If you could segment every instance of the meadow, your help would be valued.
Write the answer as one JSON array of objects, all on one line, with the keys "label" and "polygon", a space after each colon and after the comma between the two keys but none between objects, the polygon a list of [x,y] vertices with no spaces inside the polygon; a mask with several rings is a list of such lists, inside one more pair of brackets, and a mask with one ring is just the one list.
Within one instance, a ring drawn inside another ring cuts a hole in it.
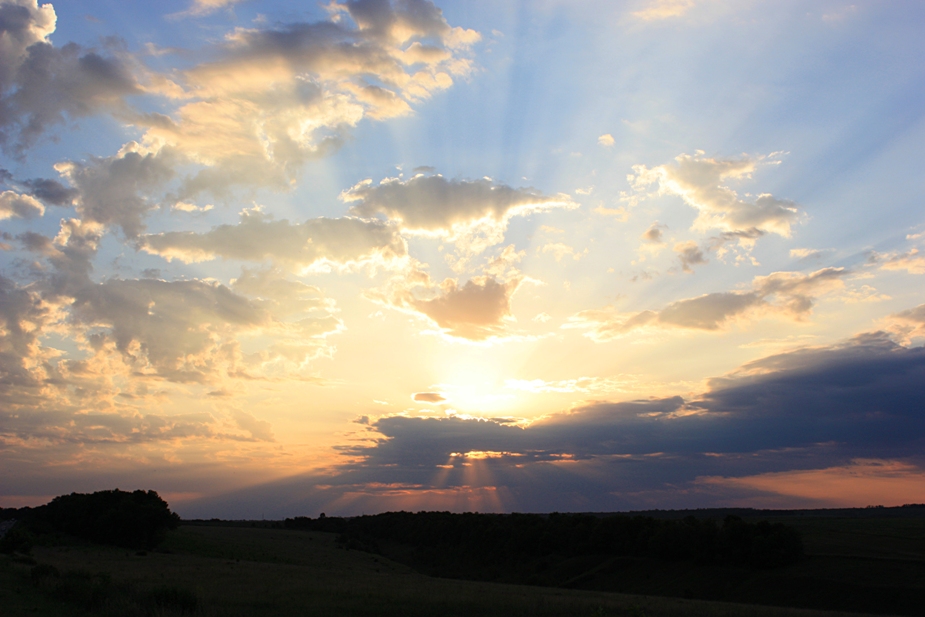
[{"label": "meadow", "polygon": [[[278,523],[214,521],[180,525],[155,551],[138,551],[75,540],[33,547],[30,556],[0,555],[0,601],[9,615],[244,616],[444,615],[631,616],[833,616],[847,613],[613,592],[615,579],[653,594],[680,595],[672,592],[680,584],[689,586],[696,574],[681,563],[661,568],[637,564],[635,570],[599,564],[564,588],[434,578],[382,555],[346,548],[336,534],[282,529]],[[905,594],[917,601],[917,608],[902,614],[921,614],[925,587],[925,519],[791,519],[804,535],[807,557],[801,563],[782,569],[760,571],[746,588],[764,590],[769,604],[777,598],[769,589],[794,589],[793,580],[825,599],[830,591],[843,600],[860,590],[879,591],[884,598]],[[889,613],[881,605],[874,612]],[[638,582],[650,580],[649,589]]]}]

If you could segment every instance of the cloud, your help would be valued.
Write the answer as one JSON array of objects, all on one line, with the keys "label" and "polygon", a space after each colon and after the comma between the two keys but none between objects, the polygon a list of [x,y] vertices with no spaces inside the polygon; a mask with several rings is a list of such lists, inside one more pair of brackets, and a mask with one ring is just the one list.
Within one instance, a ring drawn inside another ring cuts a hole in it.
[{"label": "cloud", "polygon": [[830,347],[806,348],[770,356],[747,364],[726,376],[710,380],[708,392],[691,405],[707,412],[726,413],[750,422],[748,432],[741,437],[740,448],[747,449],[832,443],[855,449],[849,456],[885,458],[912,456],[921,435],[905,434],[924,420],[913,411],[924,395],[910,386],[921,377],[925,368],[925,349],[900,347],[881,332],[858,336],[844,343]]},{"label": "cloud", "polygon": [[762,233],[775,233],[786,237],[790,236],[791,226],[799,219],[799,208],[795,203],[777,198],[767,193],[759,195],[754,201],[747,201],[739,197],[738,192],[726,186],[725,181],[750,178],[762,160],[753,158],[729,159],[706,158],[701,152],[693,156],[685,154],[678,156],[675,164],[663,165],[650,169],[643,165],[633,165],[634,175],[630,175],[630,181],[636,190],[640,191],[653,184],[658,184],[658,194],[679,196],[689,205],[700,212],[692,228],[698,230],[717,229],[751,239]]},{"label": "cloud", "polygon": [[657,256],[665,246],[664,230],[668,229],[667,225],[660,224],[656,220],[640,237],[641,244],[638,251],[642,260],[646,255]]},{"label": "cloud", "polygon": [[[439,235],[464,244],[475,253],[502,241],[508,221],[515,216],[522,216],[555,208],[572,208],[578,206],[566,195],[547,196],[533,189],[515,188],[486,179],[476,180],[449,180],[439,175],[418,175],[406,181],[390,180],[374,185],[369,181],[362,182],[341,194],[341,200],[356,204],[351,207],[351,213],[363,217],[382,216],[398,223],[405,232]],[[484,237],[479,240],[474,237],[481,233]]]},{"label": "cloud", "polygon": [[817,260],[824,256],[828,251],[824,249],[822,250],[803,248],[790,249],[789,253],[790,257],[804,261],[813,260]]},{"label": "cloud", "polygon": [[339,266],[370,264],[387,265],[406,256],[406,246],[396,227],[385,223],[354,218],[312,218],[302,223],[291,223],[287,220],[275,220],[258,209],[242,211],[240,224],[234,225],[220,225],[207,232],[168,232],[143,236],[139,245],[146,252],[189,263],[221,258],[260,262],[271,261],[304,269],[331,264]]},{"label": "cloud", "polygon": [[[715,293],[677,302],[669,305],[657,314],[657,323],[683,328],[707,330],[716,330],[732,319],[747,311],[763,304],[762,298],[758,294],[752,293]],[[633,326],[633,321],[631,320],[622,327]]]},{"label": "cloud", "polygon": [[214,417],[206,413],[193,413],[170,415],[90,411],[81,413],[76,409],[40,410],[32,409],[30,413],[18,414],[0,412],[1,423],[0,436],[17,444],[24,453],[28,444],[39,443],[60,445],[85,444],[89,446],[107,444],[140,444],[188,439],[229,438],[242,438],[234,435],[220,433]]},{"label": "cloud", "polygon": [[914,339],[925,337],[925,303],[916,307],[892,315],[885,319],[888,325],[888,329],[898,338],[907,343]]},{"label": "cloud", "polygon": [[[29,461],[36,470],[48,465],[55,466],[69,460],[93,464],[80,454],[85,449],[108,445],[145,445],[147,454],[141,459],[117,455],[113,459],[124,465],[150,464],[152,458],[157,458],[149,446],[181,441],[230,441],[243,442],[274,441],[269,423],[239,411],[231,412],[230,422],[209,412],[144,413],[125,405],[88,409],[83,405],[58,404],[20,408],[0,407],[0,448],[13,446],[18,451],[22,461]],[[175,465],[178,461],[175,454],[169,457]],[[41,458],[33,456],[41,451]],[[164,464],[169,464],[167,460],[160,460]]]},{"label": "cloud", "polygon": [[287,24],[272,28],[237,28],[197,55],[208,59],[172,76],[154,75],[149,88],[177,101],[179,107],[171,114],[137,114],[132,121],[146,129],[145,143],[169,145],[188,160],[206,167],[182,185],[179,197],[185,200],[204,190],[223,195],[233,184],[287,188],[305,161],[322,156],[340,145],[348,131],[365,118],[380,120],[411,114],[415,104],[453,85],[454,80],[472,72],[466,51],[480,38],[477,32],[450,26],[432,2],[417,1],[329,3],[330,20]]},{"label": "cloud", "polygon": [[178,211],[194,214],[192,213],[202,213],[207,212],[213,209],[214,205],[209,204],[204,206],[200,206],[187,202],[179,201],[171,206],[171,210]]},{"label": "cloud", "polygon": [[271,442],[276,441],[272,431],[272,427],[270,423],[259,419],[250,414],[240,411],[234,411],[233,417],[238,428],[247,431],[254,439]]},{"label": "cloud", "polygon": [[620,377],[582,377],[571,379],[548,381],[539,379],[527,380],[510,379],[505,381],[505,388],[537,394],[554,393],[604,393],[623,392],[629,388],[636,389],[635,378],[622,376]]},{"label": "cloud", "polygon": [[11,280],[0,274],[0,399],[10,403],[9,398],[14,391],[20,394],[25,390],[33,394],[38,394],[38,389],[48,375],[45,369],[43,353],[39,341],[39,334],[49,317],[49,309],[34,290],[21,287]]},{"label": "cloud", "polygon": [[884,254],[873,252],[870,253],[868,259],[869,263],[876,264],[881,270],[896,271],[905,271],[912,274],[925,274],[925,256],[921,256],[918,249],[914,248],[904,253],[896,253]]},{"label": "cloud", "polygon": [[[372,422],[369,431],[379,436],[372,442],[348,448],[347,453],[361,460],[344,466],[328,483],[382,482],[416,485],[419,489],[492,486],[511,497],[504,509],[536,508],[547,512],[565,499],[573,507],[582,502],[592,510],[644,504],[647,498],[663,504],[667,493],[674,497],[672,507],[721,504],[737,491],[720,493],[708,487],[740,485],[739,498],[755,497],[755,478],[767,473],[804,473],[831,474],[834,467],[849,467],[865,460],[906,461],[891,464],[904,470],[905,484],[923,473],[922,451],[925,422],[920,411],[925,400],[920,384],[925,374],[925,354],[921,348],[900,347],[881,334],[870,334],[830,347],[800,349],[764,358],[710,382],[708,390],[700,397],[588,403],[523,426],[495,420],[390,416]],[[541,497],[541,492],[556,494],[555,502]]]},{"label": "cloud", "polygon": [[16,0],[0,4],[0,119],[0,144],[7,153],[21,157],[24,150],[34,144],[50,125],[63,124],[68,118],[75,119],[94,114],[101,110],[125,110],[124,97],[142,92],[126,61],[120,57],[119,49],[110,49],[116,54],[104,55],[72,43],[59,48],[52,45],[48,38],[55,31],[56,15],[51,4],[38,5],[37,0]]},{"label": "cloud", "polygon": [[[197,280],[164,281],[155,279],[128,280],[108,279],[98,284],[85,283],[70,291],[74,298],[70,311],[70,323],[85,330],[72,333],[91,347],[103,349],[110,344],[137,376],[154,376],[174,382],[209,383],[225,379],[283,377],[296,379],[312,359],[332,353],[325,337],[342,329],[342,323],[332,314],[333,306],[316,288],[297,282],[276,278],[272,272],[253,273],[245,271],[232,288],[216,283]],[[242,353],[240,339],[247,334],[263,334],[268,341],[263,347],[249,354]]]},{"label": "cloud", "polygon": [[0,86],[5,90],[10,86],[16,70],[27,54],[28,48],[37,43],[46,43],[56,26],[56,15],[52,4],[38,5],[37,0],[8,0],[0,6],[0,30],[4,34],[0,39],[0,47],[4,61],[0,66]]},{"label": "cloud", "polygon": [[804,504],[809,503],[825,505],[829,507],[857,507],[863,503],[895,506],[901,503],[922,503],[925,499],[925,470],[904,461],[876,459],[854,459],[848,464],[819,469],[773,472],[744,477],[703,477],[697,483],[733,489],[742,492],[756,492],[773,495],[778,503],[784,501],[780,497],[793,499],[794,503]]},{"label": "cloud", "polygon": [[654,222],[647,231],[642,234],[641,241],[648,244],[664,244],[664,229],[667,229],[667,226]]},{"label": "cloud", "polygon": [[32,179],[24,182],[24,184],[29,190],[32,196],[47,204],[59,206],[68,206],[73,204],[74,200],[78,197],[79,193],[76,189],[66,187],[58,181],[50,179]]},{"label": "cloud", "polygon": [[78,323],[102,329],[103,336],[112,340],[120,353],[140,371],[149,371],[175,381],[203,381],[224,362],[232,362],[231,352],[235,336],[242,331],[269,325],[269,314],[250,301],[224,286],[200,281],[163,281],[154,279],[134,280],[109,279],[100,284],[90,285],[76,292],[71,317]]},{"label": "cloud", "polygon": [[695,0],[647,0],[643,8],[632,13],[633,16],[643,21],[653,21],[681,17],[695,6]]},{"label": "cloud", "polygon": [[707,240],[707,250],[714,252],[719,259],[724,259],[727,254],[731,252],[736,254],[736,264],[749,259],[754,266],[760,265],[750,254],[758,239],[764,236],[766,232],[753,227],[752,229],[729,232],[724,232]]},{"label": "cloud", "polygon": [[[189,505],[190,516],[225,510],[246,518],[275,503],[274,517],[323,512],[345,515],[391,510],[518,511],[621,511],[637,509],[742,506],[779,508],[790,507],[863,506],[874,503],[894,505],[915,501],[925,469],[922,380],[925,375],[925,355],[921,348],[900,347],[878,332],[830,346],[798,349],[761,359],[710,383],[703,395],[622,401],[591,401],[529,423],[458,416],[365,418],[350,444],[341,449],[346,462],[330,470],[261,485]],[[789,477],[798,483],[791,488],[784,484]]]},{"label": "cloud", "polygon": [[843,288],[843,278],[849,273],[841,268],[825,268],[806,275],[795,272],[778,272],[765,276],[754,277],[750,291],[717,292],[675,302],[658,311],[648,310],[633,314],[620,314],[610,310],[586,310],[573,315],[564,327],[590,329],[586,336],[598,342],[605,342],[645,327],[672,327],[701,330],[719,330],[735,318],[744,317],[750,313],[780,315],[796,319],[804,319],[811,310],[816,297]]},{"label": "cloud", "polygon": [[604,147],[611,147],[616,143],[612,135],[608,133],[609,134],[604,134],[598,137],[598,144]]},{"label": "cloud", "polygon": [[[110,362],[110,356],[117,358],[120,366],[137,377],[154,377],[176,382],[202,383],[242,377],[293,376],[306,367],[308,361],[331,350],[324,337],[342,329],[342,323],[333,315],[334,305],[315,287],[284,279],[284,274],[276,270],[244,271],[231,288],[211,281],[108,278],[96,283],[91,277],[93,261],[103,232],[102,225],[75,220],[62,222],[62,228],[52,244],[29,238],[30,245],[45,256],[52,269],[34,285],[44,302],[58,309],[55,315],[56,327],[72,339],[81,350],[100,357],[95,362]],[[269,342],[264,347],[246,355],[241,352],[240,338],[247,334],[263,334]]]},{"label": "cloud", "polygon": [[500,280],[490,275],[473,277],[461,285],[456,279],[448,278],[439,283],[432,280],[428,273],[412,260],[409,267],[395,275],[384,286],[364,292],[364,296],[372,302],[422,318],[439,328],[442,333],[451,337],[473,341],[484,341],[509,335],[508,322],[513,321],[511,313],[511,298],[524,281],[524,277],[513,268],[510,278]]},{"label": "cloud", "polygon": [[173,14],[168,17],[173,18],[179,18],[187,16],[192,16],[196,17],[208,15],[214,12],[223,9],[228,8],[247,0],[193,0],[191,6],[185,11]]},{"label": "cloud", "polygon": [[511,315],[510,299],[521,283],[521,279],[514,279],[503,284],[490,277],[476,277],[468,281],[461,287],[452,279],[445,280],[440,286],[439,293],[436,297],[426,300],[411,299],[409,303],[415,309],[428,317],[446,332],[452,336],[478,341],[503,334],[504,330],[504,320]]},{"label": "cloud", "polygon": [[603,216],[612,216],[619,222],[626,222],[629,217],[629,210],[625,207],[621,206],[617,208],[607,208],[600,204],[592,211]]},{"label": "cloud", "polygon": [[159,189],[174,176],[175,157],[169,149],[162,149],[156,152],[149,152],[134,141],[124,145],[118,154],[109,157],[93,158],[85,162],[68,161],[56,164],[55,169],[76,189],[76,197],[72,197],[78,212],[84,220],[108,226],[113,225],[121,228],[126,237],[134,238],[144,230],[144,220],[148,211],[155,206],[146,195]]},{"label": "cloud", "polygon": [[13,191],[3,191],[0,195],[0,220],[12,218],[19,218],[28,219],[38,217],[44,215],[44,206],[32,196],[28,195],[19,194]]},{"label": "cloud", "polygon": [[674,245],[674,250],[678,255],[683,271],[688,273],[693,272],[692,266],[708,263],[702,251],[694,241],[681,242]]},{"label": "cloud", "polygon": [[509,280],[520,275],[516,265],[520,262],[527,253],[524,251],[516,251],[515,246],[512,244],[505,247],[497,256],[490,259],[483,268],[483,272],[489,276],[504,280]]},{"label": "cloud", "polygon": [[856,5],[852,4],[838,8],[832,11],[822,14],[821,17],[822,21],[832,23],[836,23],[841,22],[855,16],[858,10]]},{"label": "cloud", "polygon": [[570,257],[576,261],[580,260],[584,254],[579,252],[576,252],[574,248],[562,243],[547,243],[538,249],[538,254],[552,254],[557,262],[561,262],[564,257]]},{"label": "cloud", "polygon": [[434,392],[420,392],[413,394],[412,399],[417,402],[422,402],[434,404],[441,403],[447,400],[442,394]]},{"label": "cloud", "polygon": [[318,310],[327,311],[333,309],[333,302],[327,299],[319,288],[299,281],[286,280],[284,272],[275,269],[251,270],[244,268],[240,277],[233,280],[231,286],[235,291],[251,298],[271,313],[275,318],[283,319],[295,316],[303,316]]}]

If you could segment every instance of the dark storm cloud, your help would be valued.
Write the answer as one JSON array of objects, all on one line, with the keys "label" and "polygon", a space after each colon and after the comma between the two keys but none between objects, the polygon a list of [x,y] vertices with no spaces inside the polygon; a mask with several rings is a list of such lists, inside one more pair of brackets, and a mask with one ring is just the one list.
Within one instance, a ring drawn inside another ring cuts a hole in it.
[{"label": "dark storm cloud", "polygon": [[738,477],[770,472],[831,467],[862,458],[915,460],[925,447],[925,349],[898,346],[881,333],[863,335],[839,346],[788,352],[756,361],[725,377],[711,380],[709,392],[688,402],[679,397],[621,402],[595,402],[545,419],[524,428],[490,420],[442,418],[382,417],[369,428],[379,435],[374,442],[346,449],[361,462],[345,467],[339,481],[419,484],[425,487],[442,467],[446,483],[467,484],[467,466],[479,465],[496,484],[510,482],[511,491],[540,495],[542,485],[565,473],[572,485],[570,491],[594,490],[621,495],[683,487],[705,476]]},{"label": "dark storm cloud", "polygon": [[[386,438],[364,452],[374,461],[386,463],[390,452],[401,451],[404,458],[417,449],[444,458],[452,452],[481,451],[509,451],[539,459],[553,454],[570,454],[578,458],[601,455],[664,452],[684,454],[751,452],[782,448],[801,448],[831,441],[853,451],[851,456],[909,456],[919,451],[925,440],[925,349],[900,347],[881,333],[863,335],[841,346],[788,352],[756,361],[728,376],[711,380],[709,391],[697,400],[684,401],[681,397],[613,403],[593,403],[564,414],[558,414],[523,429],[488,421],[386,417],[372,425]],[[417,438],[427,443],[426,447],[416,448]]]},{"label": "dark storm cloud", "polygon": [[712,380],[710,392],[692,404],[709,412],[720,412],[747,422],[747,431],[731,423],[713,438],[742,444],[745,449],[753,449],[809,445],[814,443],[835,442],[855,450],[855,456],[910,456],[922,451],[925,435],[925,349],[900,347],[880,332],[857,337],[848,343],[837,347],[797,351],[773,356],[751,363],[732,375]]},{"label": "dark storm cloud", "polygon": [[[620,402],[594,402],[522,427],[501,421],[460,418],[383,417],[368,425],[368,441],[340,449],[355,460],[327,474],[301,476],[189,505],[190,513],[226,512],[261,513],[272,502],[275,516],[369,513],[391,509],[440,509],[528,511],[610,511],[657,507],[710,507],[745,498],[774,506],[816,504],[809,497],[792,498],[723,480],[802,470],[849,469],[860,460],[901,460],[908,471],[925,469],[925,349],[899,346],[881,333],[871,333],[834,346],[793,351],[763,358],[712,382],[706,394],[688,401],[678,397]],[[818,505],[826,505],[825,496],[820,494]]]}]

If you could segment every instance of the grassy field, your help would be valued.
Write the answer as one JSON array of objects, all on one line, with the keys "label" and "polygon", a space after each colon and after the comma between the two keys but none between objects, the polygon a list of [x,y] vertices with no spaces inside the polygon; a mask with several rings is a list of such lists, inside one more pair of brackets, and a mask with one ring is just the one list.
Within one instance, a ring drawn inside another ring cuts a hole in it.
[{"label": "grassy field", "polygon": [[776,519],[798,529],[802,535],[806,552],[813,555],[841,556],[859,558],[925,561],[925,518],[822,518],[793,516]]},{"label": "grassy field", "polygon": [[[160,550],[143,554],[116,548],[85,544],[54,547],[35,547],[31,554],[36,563],[52,565],[61,575],[33,582],[29,575],[35,565],[0,555],[0,603],[4,615],[139,615],[163,617],[188,614],[221,617],[254,616],[364,616],[368,615],[435,616],[605,616],[766,616],[821,617],[845,614],[840,613],[609,593],[596,591],[518,586],[431,578],[377,555],[340,548],[332,535],[261,527],[213,526],[184,526],[170,534]],[[61,591],[66,574],[78,572],[71,580],[109,589],[89,610],[86,593],[76,590],[67,600]],[[171,593],[194,597],[196,606],[177,604],[158,605],[154,600]]]},{"label": "grassy field", "polygon": [[629,591],[664,596],[689,596],[730,601],[887,614],[925,615],[925,518],[869,518],[794,516],[761,519],[782,522],[799,530],[803,538],[806,558],[799,563],[779,569],[756,570],[696,566],[688,563],[659,563],[642,560],[613,560],[574,582],[572,587],[613,591]]}]

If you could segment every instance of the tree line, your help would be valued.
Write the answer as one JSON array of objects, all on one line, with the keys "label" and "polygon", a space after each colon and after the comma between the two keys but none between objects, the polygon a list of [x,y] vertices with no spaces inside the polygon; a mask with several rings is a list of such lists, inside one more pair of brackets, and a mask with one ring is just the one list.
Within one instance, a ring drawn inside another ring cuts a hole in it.
[{"label": "tree line", "polygon": [[689,516],[680,520],[664,520],[646,516],[571,514],[491,514],[436,512],[391,512],[382,514],[347,518],[322,516],[318,518],[298,517],[285,519],[286,528],[338,533],[343,546],[379,553],[384,543],[396,543],[414,549],[413,561],[427,565],[429,570],[451,575],[453,570],[470,571],[491,564],[513,563],[553,556],[559,559],[590,555],[602,555],[675,561],[690,561],[703,564],[772,568],[794,563],[803,557],[803,543],[798,531],[782,523],[748,522],[736,516],[727,516],[721,522]]},{"label": "tree line", "polygon": [[0,550],[7,552],[26,549],[36,540],[52,534],[65,534],[94,542],[141,550],[153,549],[163,539],[167,531],[179,526],[180,518],[176,513],[171,512],[167,503],[154,491],[137,490],[130,492],[114,489],[87,494],[73,493],[56,497],[47,504],[33,508],[3,509],[0,518],[8,520],[16,518],[20,522],[0,540]]}]

